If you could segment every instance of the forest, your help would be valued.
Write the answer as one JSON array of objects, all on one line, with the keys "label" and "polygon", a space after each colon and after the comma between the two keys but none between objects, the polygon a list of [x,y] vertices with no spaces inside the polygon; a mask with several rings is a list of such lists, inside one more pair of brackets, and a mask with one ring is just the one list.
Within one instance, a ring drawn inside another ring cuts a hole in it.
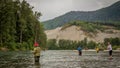
[{"label": "forest", "polygon": [[24,0],[23,1],[15,0],[0,0],[0,48],[4,48],[2,47],[12,50],[31,50],[33,47],[34,42],[38,42],[41,47],[44,48],[46,47],[46,39],[47,39],[45,34],[44,31],[43,25],[40,23],[39,18],[42,14],[40,12],[34,11],[33,10],[34,7],[32,6]]}]

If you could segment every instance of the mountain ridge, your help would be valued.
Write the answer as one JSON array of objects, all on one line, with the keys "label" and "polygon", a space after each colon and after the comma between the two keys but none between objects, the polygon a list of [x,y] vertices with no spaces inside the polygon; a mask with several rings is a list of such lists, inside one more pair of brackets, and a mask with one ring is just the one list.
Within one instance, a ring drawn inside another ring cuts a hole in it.
[{"label": "mountain ridge", "polygon": [[48,29],[53,29],[61,26],[71,21],[79,20],[83,21],[94,22],[108,22],[106,23],[112,22],[112,24],[115,20],[115,22],[118,21],[116,22],[120,21],[120,1],[117,2],[112,5],[95,11],[85,11],[87,12],[83,11],[71,11],[65,14],[50,20],[43,22],[45,28]]}]

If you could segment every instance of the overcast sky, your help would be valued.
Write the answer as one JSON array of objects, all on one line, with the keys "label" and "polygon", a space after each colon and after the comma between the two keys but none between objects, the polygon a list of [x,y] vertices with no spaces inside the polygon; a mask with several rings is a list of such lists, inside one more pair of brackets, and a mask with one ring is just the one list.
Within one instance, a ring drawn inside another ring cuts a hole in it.
[{"label": "overcast sky", "polygon": [[118,1],[120,1],[120,0],[26,0],[29,4],[30,2],[30,5],[34,6],[34,9],[32,10],[37,11],[42,13],[42,16],[40,18],[41,21],[43,21],[55,18],[56,17],[64,14],[70,11],[93,11],[101,8],[106,7]]}]

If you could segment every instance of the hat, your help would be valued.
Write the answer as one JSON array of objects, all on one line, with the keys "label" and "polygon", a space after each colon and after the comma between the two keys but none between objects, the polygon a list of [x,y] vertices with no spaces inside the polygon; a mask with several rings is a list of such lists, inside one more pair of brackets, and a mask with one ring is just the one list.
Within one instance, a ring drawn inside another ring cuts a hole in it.
[{"label": "hat", "polygon": [[35,41],[34,46],[38,46],[40,45],[36,42]]}]

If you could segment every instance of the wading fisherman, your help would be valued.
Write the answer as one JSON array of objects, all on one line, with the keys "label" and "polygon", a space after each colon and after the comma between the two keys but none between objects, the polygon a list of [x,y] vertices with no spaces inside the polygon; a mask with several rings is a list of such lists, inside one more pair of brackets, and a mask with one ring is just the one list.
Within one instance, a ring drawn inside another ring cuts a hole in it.
[{"label": "wading fisherman", "polygon": [[40,55],[41,49],[38,43],[36,41],[34,44],[34,51],[33,49],[34,58],[35,62],[39,62]]},{"label": "wading fisherman", "polygon": [[80,57],[82,54],[82,48],[79,46],[77,49]]},{"label": "wading fisherman", "polygon": [[108,44],[107,49],[109,50],[109,54],[111,60],[112,58],[112,46],[109,41]]}]

